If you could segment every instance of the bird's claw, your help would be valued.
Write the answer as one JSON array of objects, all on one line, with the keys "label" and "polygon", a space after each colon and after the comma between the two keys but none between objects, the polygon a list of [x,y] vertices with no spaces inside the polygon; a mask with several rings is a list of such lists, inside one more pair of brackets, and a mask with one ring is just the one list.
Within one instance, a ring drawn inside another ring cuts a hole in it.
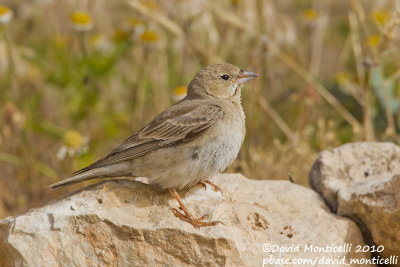
[{"label": "bird's claw", "polygon": [[207,187],[205,183],[203,182],[198,182],[198,184],[199,184],[204,188],[202,189],[207,190]]},{"label": "bird's claw", "polygon": [[208,180],[203,181],[205,182],[200,182],[197,184],[201,184],[199,185],[203,186],[204,190],[208,189],[207,188],[206,184],[209,184],[213,189],[213,191],[218,192],[218,191],[221,192],[222,195],[222,191],[219,186],[218,186],[212,182]]},{"label": "bird's claw", "polygon": [[171,209],[176,217],[180,218],[180,219],[189,223],[193,225],[196,229],[200,229],[202,227],[210,226],[214,226],[220,223],[224,225],[225,225],[223,222],[219,221],[204,221],[204,220],[209,218],[209,216],[205,215],[204,215],[196,219],[189,215],[187,215],[178,211],[177,209],[173,208],[171,208]]}]

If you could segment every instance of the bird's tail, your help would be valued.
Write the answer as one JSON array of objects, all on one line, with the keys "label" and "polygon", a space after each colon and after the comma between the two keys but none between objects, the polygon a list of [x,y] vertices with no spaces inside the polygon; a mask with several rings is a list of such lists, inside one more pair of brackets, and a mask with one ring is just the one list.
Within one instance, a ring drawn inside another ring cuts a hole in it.
[{"label": "bird's tail", "polygon": [[77,172],[77,174],[65,179],[53,184],[49,185],[48,188],[52,189],[81,182],[97,178],[109,178],[113,177],[132,176],[131,174],[126,172],[126,166],[124,166],[117,164],[113,164],[115,165],[111,165],[98,168],[92,169],[82,172]]}]

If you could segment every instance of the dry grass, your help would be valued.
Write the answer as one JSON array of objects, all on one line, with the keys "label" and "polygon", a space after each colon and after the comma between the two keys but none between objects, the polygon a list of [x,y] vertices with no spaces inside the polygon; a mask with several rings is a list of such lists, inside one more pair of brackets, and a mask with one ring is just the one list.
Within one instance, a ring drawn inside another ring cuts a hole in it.
[{"label": "dry grass", "polygon": [[[46,191],[46,186],[101,156],[175,101],[174,89],[188,84],[192,76],[203,66],[220,61],[229,62],[260,74],[259,78],[244,89],[243,102],[247,117],[247,136],[239,157],[228,171],[239,171],[254,179],[286,179],[289,173],[297,183],[306,185],[308,172],[318,152],[350,141],[373,140],[399,141],[399,96],[400,60],[399,41],[400,5],[395,1],[288,1],[246,0],[216,1],[178,0],[166,1],[138,0],[112,1],[99,0],[75,1],[58,0],[36,1],[9,0],[2,2],[14,11],[14,18],[0,29],[0,218],[22,212],[31,207],[40,205],[66,191]],[[75,11],[87,12],[91,16],[93,28],[84,32],[75,31],[70,16]]]}]

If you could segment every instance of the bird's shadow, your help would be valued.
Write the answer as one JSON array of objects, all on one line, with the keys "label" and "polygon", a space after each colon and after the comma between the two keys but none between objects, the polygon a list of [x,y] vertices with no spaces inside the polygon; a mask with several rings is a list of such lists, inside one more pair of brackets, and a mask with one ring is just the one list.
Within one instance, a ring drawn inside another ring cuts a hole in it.
[{"label": "bird's shadow", "polygon": [[170,196],[167,189],[163,189],[154,184],[149,184],[139,181],[127,179],[117,179],[103,179],[96,183],[77,189],[59,197],[49,202],[51,204],[60,201],[65,200],[79,194],[98,194],[99,198],[97,199],[100,205],[103,201],[104,193],[114,193],[115,197],[122,203],[128,203],[135,202],[135,205],[139,207],[147,207],[155,204],[159,205],[162,204],[167,205],[167,200]]}]

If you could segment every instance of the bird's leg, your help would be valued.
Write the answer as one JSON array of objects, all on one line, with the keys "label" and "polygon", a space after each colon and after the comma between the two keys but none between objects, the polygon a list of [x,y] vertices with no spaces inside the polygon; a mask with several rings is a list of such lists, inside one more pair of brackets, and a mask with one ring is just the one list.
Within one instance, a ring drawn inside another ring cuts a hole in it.
[{"label": "bird's leg", "polygon": [[200,227],[211,226],[217,225],[219,223],[223,223],[220,221],[202,221],[207,218],[207,215],[202,216],[196,219],[191,215],[186,207],[183,203],[180,197],[176,191],[175,189],[171,188],[169,190],[170,192],[174,197],[177,201],[184,213],[183,214],[176,209],[175,208],[171,208],[175,216],[193,225],[196,229],[200,229]]}]

